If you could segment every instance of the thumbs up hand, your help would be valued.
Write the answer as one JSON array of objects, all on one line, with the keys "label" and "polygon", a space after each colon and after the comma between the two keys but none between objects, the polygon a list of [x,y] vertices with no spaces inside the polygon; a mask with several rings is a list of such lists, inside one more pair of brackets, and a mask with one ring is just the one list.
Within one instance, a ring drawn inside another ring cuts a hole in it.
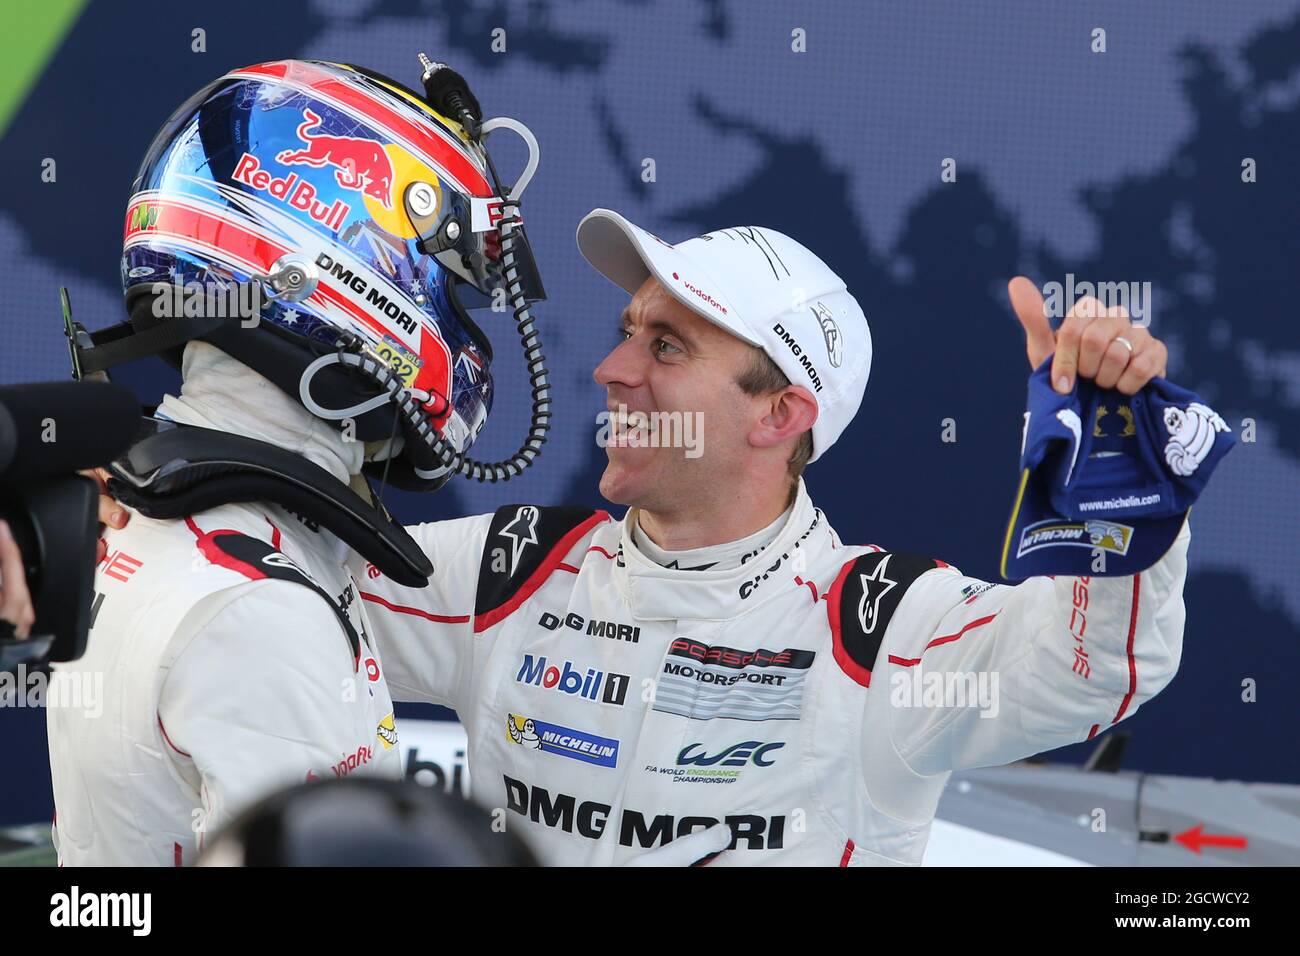
[{"label": "thumbs up hand", "polygon": [[1044,297],[1028,277],[1018,276],[1009,281],[1008,291],[1012,307],[1026,332],[1026,348],[1031,367],[1036,368],[1054,352],[1051,380],[1056,391],[1063,394],[1073,389],[1077,375],[1092,380],[1100,387],[1117,390],[1126,395],[1135,394],[1154,377],[1166,375],[1167,347],[1144,327],[1132,325],[1124,306],[1105,307],[1097,298],[1083,297],[1073,306],[1055,334],[1046,315]]}]

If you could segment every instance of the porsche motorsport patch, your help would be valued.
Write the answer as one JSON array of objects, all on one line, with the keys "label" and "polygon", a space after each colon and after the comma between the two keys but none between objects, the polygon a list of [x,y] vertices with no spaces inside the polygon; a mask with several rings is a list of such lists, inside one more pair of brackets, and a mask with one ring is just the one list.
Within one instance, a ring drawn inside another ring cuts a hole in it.
[{"label": "porsche motorsport patch", "polygon": [[788,648],[778,651],[764,649],[742,650],[721,646],[710,646],[688,639],[677,639],[671,645],[655,691],[654,710],[695,719],[727,718],[749,720],[799,719],[807,675],[815,657],[814,651]]}]

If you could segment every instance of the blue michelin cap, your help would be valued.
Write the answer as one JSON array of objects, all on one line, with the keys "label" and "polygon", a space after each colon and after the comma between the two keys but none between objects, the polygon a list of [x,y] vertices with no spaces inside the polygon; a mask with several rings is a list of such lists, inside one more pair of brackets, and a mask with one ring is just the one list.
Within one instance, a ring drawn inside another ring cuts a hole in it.
[{"label": "blue michelin cap", "polygon": [[1020,465],[1021,478],[1002,552],[1001,575],[1010,580],[1038,575],[1125,576],[1150,568],[1168,551],[1214,468],[1236,441],[1224,420],[1193,393],[1161,378],[1155,379],[1131,397],[1078,378],[1073,392],[1061,396],[1050,387],[1051,356],[1030,376]]}]

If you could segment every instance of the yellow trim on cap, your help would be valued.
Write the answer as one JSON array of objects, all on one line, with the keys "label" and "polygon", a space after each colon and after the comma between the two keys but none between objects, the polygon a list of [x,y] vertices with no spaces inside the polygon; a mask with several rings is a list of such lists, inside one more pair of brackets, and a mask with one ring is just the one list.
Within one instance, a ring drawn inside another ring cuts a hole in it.
[{"label": "yellow trim on cap", "polygon": [[1007,563],[1012,537],[1022,503],[1030,471],[1029,469],[1024,469],[1006,534],[1002,551],[1000,566],[1000,573],[1003,578],[1008,578],[1007,571]]}]

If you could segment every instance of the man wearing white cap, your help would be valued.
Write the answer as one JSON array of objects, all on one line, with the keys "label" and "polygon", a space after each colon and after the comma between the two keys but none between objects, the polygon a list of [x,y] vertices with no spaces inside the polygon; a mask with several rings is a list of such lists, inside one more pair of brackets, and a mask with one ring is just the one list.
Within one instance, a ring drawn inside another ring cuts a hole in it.
[{"label": "man wearing white cap", "polygon": [[[672,246],[607,210],[597,209],[578,225],[578,245],[590,263],[634,296],[620,318],[622,340],[595,371],[612,415],[601,494],[628,509],[621,520],[591,509],[522,506],[412,529],[437,569],[428,588],[415,591],[372,576],[367,593],[395,698],[441,702],[455,708],[467,728],[474,797],[500,809],[549,863],[691,862],[721,848],[715,864],[920,864],[940,794],[950,771],[1010,761],[1091,737],[1135,711],[1173,677],[1181,649],[1186,530],[1161,562],[1132,578],[1033,578],[1016,587],[986,584],[930,557],[842,543],[803,485],[800,471],[832,445],[858,411],[873,355],[866,317],[842,280],[802,244],[760,226],[724,229]],[[1163,369],[1163,346],[1119,312],[1067,318],[1055,343],[1035,289],[1016,279],[1011,288],[1034,366],[1056,349],[1056,371],[1132,392]],[[670,447],[661,422],[696,414],[705,427],[699,448]],[[927,673],[970,688],[964,707],[930,693]]]},{"label": "man wearing white cap", "polygon": [[[1171,679],[1180,659],[1187,530],[1157,564],[1131,577],[1035,577],[1013,588],[968,578],[942,561],[870,545],[844,545],[807,493],[800,472],[832,445],[858,411],[873,355],[866,317],[842,280],[804,246],[768,228],[723,229],[673,246],[601,208],[578,225],[578,246],[598,271],[634,295],[619,319],[623,339],[595,371],[612,415],[601,492],[628,510],[620,520],[593,509],[512,505],[487,514],[411,528],[436,570],[426,589],[402,588],[372,569],[357,569],[394,698],[453,706],[466,727],[474,793],[552,864],[691,863],[710,856],[715,864],[913,865],[920,864],[938,802],[950,771],[1003,763],[1092,737],[1132,713]],[[1164,347],[1119,310],[1090,315],[1099,303],[1081,301],[1054,336],[1032,283],[1016,278],[1010,288],[1034,367],[1055,351],[1052,381],[1068,392],[1076,374],[1131,395],[1164,369]],[[685,415],[703,420],[703,442],[685,449],[663,439]]]}]

